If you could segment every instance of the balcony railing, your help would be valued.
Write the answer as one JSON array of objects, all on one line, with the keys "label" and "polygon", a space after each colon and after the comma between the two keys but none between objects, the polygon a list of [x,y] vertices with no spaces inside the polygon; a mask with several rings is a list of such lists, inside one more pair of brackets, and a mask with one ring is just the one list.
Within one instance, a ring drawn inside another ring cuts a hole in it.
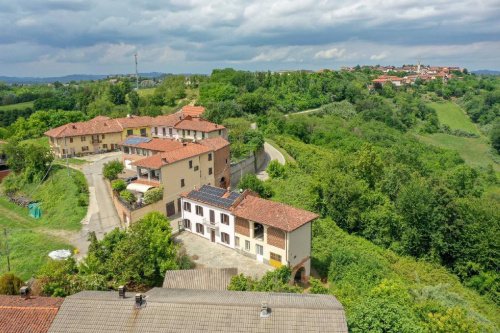
[{"label": "balcony railing", "polygon": [[140,179],[142,180],[153,181],[159,182],[160,180],[160,178],[158,177],[152,176],[148,178],[148,175],[140,175],[139,178]]}]

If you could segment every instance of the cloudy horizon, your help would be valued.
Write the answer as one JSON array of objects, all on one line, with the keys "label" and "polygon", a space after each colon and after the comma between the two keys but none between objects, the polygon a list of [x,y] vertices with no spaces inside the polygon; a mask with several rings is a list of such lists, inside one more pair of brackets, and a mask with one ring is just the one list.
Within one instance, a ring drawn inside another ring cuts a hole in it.
[{"label": "cloudy horizon", "polygon": [[212,69],[228,67],[250,70],[317,69],[359,65],[398,65],[420,61],[424,64],[458,66],[470,69],[500,69],[500,1],[403,0],[313,1],[259,0],[255,1],[145,0],[102,1],[92,0],[25,0],[20,3],[0,0],[0,75],[17,76],[55,76],[79,73],[92,74],[131,73],[134,69],[134,54],[138,52],[139,72],[210,73]]}]

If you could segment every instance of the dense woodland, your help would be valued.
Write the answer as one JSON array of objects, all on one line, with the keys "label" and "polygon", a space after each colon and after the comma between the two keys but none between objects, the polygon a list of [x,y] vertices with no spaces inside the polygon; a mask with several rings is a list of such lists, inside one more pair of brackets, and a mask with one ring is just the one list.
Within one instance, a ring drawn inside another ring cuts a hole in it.
[{"label": "dense woodland", "polygon": [[[262,182],[251,176],[244,177],[240,186],[254,189],[263,196],[317,212],[322,218],[314,225],[313,248],[313,266],[320,280],[312,279],[309,292],[332,293],[345,305],[351,332],[495,332],[499,331],[500,279],[499,271],[500,193],[498,166],[493,163],[473,168],[456,151],[433,147],[419,140],[419,136],[443,132],[456,138],[477,137],[477,133],[451,129],[440,121],[430,102],[450,101],[460,105],[477,127],[481,136],[489,139],[492,161],[498,161],[500,146],[500,79],[460,73],[446,83],[436,80],[403,87],[384,86],[369,88],[371,80],[381,73],[372,70],[360,68],[352,72],[293,73],[245,72],[230,69],[216,70],[208,77],[192,77],[187,85],[184,77],[170,76],[148,94],[134,92],[126,79],[114,84],[104,81],[71,86],[34,87],[31,97],[26,97],[29,87],[0,86],[1,101],[33,101],[32,113],[0,118],[0,136],[16,141],[39,137],[48,129],[70,121],[84,120],[99,114],[121,116],[128,113],[150,115],[172,112],[191,99],[207,107],[205,118],[228,126],[233,160],[243,157],[262,146],[265,138],[274,142],[286,152],[288,163],[284,167],[272,162],[269,168],[270,180]],[[138,285],[152,286],[161,279],[159,270],[149,277],[118,267],[111,267],[110,256],[98,250],[94,240],[90,259],[76,269],[84,275],[86,271],[100,275],[99,289],[129,280]],[[235,290],[266,290],[301,292],[302,287],[289,287],[285,282],[290,273],[283,269],[258,281],[242,276],[233,281],[231,288]],[[112,252],[122,234],[112,234],[100,245]],[[116,282],[105,272],[118,269],[130,274]],[[178,259],[164,258],[175,267],[183,266]],[[314,109],[309,115],[293,113]],[[257,130],[250,129],[253,122]]]}]

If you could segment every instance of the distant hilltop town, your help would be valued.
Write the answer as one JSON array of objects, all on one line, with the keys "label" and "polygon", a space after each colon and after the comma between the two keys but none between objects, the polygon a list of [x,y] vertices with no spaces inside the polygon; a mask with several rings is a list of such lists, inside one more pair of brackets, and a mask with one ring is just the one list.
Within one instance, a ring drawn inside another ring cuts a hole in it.
[{"label": "distant hilltop town", "polygon": [[[404,65],[400,67],[392,66],[364,66],[361,68],[368,68],[368,69],[381,71],[385,74],[378,77],[372,81],[374,87],[378,85],[383,85],[387,83],[390,83],[396,86],[408,85],[415,84],[416,80],[425,81],[429,81],[437,79],[440,79],[445,82],[454,77],[454,73],[458,72],[462,73],[466,72],[466,69],[452,66],[445,67],[441,66],[420,65],[420,63],[416,65]],[[340,70],[349,71],[353,71],[360,68],[358,67],[344,67]]]}]

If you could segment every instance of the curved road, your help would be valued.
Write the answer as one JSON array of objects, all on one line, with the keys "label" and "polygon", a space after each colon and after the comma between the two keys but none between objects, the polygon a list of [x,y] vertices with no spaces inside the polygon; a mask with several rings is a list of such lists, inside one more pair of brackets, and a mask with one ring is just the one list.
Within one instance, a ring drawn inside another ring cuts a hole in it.
[{"label": "curved road", "polygon": [[286,161],[285,158],[282,153],[267,142],[265,142],[264,145],[264,149],[266,156],[265,162],[263,164],[260,168],[259,172],[255,175],[261,180],[266,180],[270,177],[269,176],[266,170],[268,165],[269,165],[270,161],[275,160],[277,160],[280,164],[285,165]]},{"label": "curved road", "polygon": [[116,228],[122,228],[121,222],[114,206],[112,200],[102,176],[102,168],[105,163],[115,159],[119,159],[120,153],[113,153],[98,155],[92,155],[80,158],[90,162],[79,167],[84,174],[89,187],[89,204],[86,217],[82,220],[82,229],[70,239],[71,244],[77,248],[79,252],[75,257],[79,260],[87,255],[89,242],[87,240],[89,232],[95,232],[98,239],[102,239],[106,233]]}]

